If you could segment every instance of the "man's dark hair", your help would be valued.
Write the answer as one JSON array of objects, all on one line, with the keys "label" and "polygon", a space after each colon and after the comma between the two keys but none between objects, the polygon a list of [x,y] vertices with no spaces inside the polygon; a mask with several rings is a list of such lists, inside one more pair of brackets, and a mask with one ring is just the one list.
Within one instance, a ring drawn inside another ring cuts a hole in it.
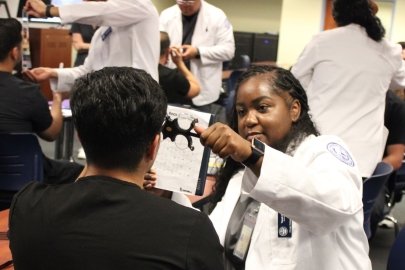
[{"label": "man's dark hair", "polygon": [[92,72],[76,80],[72,90],[71,101],[71,106],[74,124],[86,155],[87,162],[106,169],[121,169],[132,172],[136,168],[143,156],[149,148],[156,134],[160,132],[167,108],[167,102],[165,94],[156,81],[145,71],[128,67],[108,67]]},{"label": "man's dark hair", "polygon": [[22,41],[22,26],[20,22],[16,19],[14,18],[0,18],[0,61],[1,61],[5,60],[9,52],[15,47],[20,46],[20,45]]},{"label": "man's dark hair", "polygon": [[381,41],[385,34],[385,30],[379,18],[374,15],[372,9],[368,0],[334,0],[333,5],[333,17],[338,26],[344,26],[348,25],[352,23],[357,24],[365,28],[368,36],[372,39],[376,41]]},{"label": "man's dark hair", "polygon": [[[292,101],[283,93],[288,93],[294,100],[298,100],[301,106],[301,110],[300,115],[296,122],[293,123],[290,131],[284,140],[284,144],[280,146],[278,150],[285,152],[288,145],[293,144],[298,147],[301,139],[312,134],[319,135],[319,133],[311,119],[309,112],[308,98],[305,91],[300,83],[293,75],[290,71],[274,66],[257,66],[253,65],[245,72],[241,74],[237,81],[234,100],[233,104],[232,115],[230,122],[230,126],[234,131],[238,132],[238,117],[235,105],[238,91],[242,83],[253,77],[265,75],[271,90],[273,91],[285,100],[287,104]],[[242,168],[242,165],[230,158],[226,158],[225,166],[219,170],[218,179],[214,188],[214,193],[212,197],[212,202],[214,206],[219,200],[220,201],[232,176],[236,173],[238,169]]]},{"label": "man's dark hair", "polygon": [[397,43],[400,45],[401,45],[403,51],[405,48],[405,42],[402,41]]},{"label": "man's dark hair", "polygon": [[160,31],[160,54],[161,56],[165,54],[167,50],[170,46],[170,39],[168,33],[163,31]]}]

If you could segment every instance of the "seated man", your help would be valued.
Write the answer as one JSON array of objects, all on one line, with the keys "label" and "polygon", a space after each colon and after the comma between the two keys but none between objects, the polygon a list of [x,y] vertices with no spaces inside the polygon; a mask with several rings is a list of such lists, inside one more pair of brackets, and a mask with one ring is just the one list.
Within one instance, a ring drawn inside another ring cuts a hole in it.
[{"label": "seated man", "polygon": [[[12,71],[16,65],[21,63],[22,49],[21,50],[22,38],[22,28],[21,23],[12,17],[11,19],[0,19],[0,122],[0,132],[29,132],[36,133],[38,136],[47,141],[52,141],[56,139],[60,133],[63,121],[61,106],[62,97],[60,93],[53,93],[53,101],[51,110],[49,110],[47,101],[43,96],[38,85],[24,81],[12,75]],[[44,181],[48,183],[58,183],[73,182],[83,169],[83,166],[75,163],[65,162],[52,160],[44,156]]]},{"label": "seated man", "polygon": [[160,132],[166,113],[166,98],[158,83],[146,72],[128,67],[107,67],[97,71],[90,73],[76,81],[72,91],[71,104],[74,124],[87,156],[87,165],[79,179],[74,183],[62,185],[49,185],[33,182],[15,196],[10,212],[9,227],[10,247],[16,269],[169,269],[222,269],[222,249],[213,227],[206,215],[151,194],[142,189],[143,177],[153,164],[160,144]]},{"label": "seated man", "polygon": [[389,90],[386,95],[386,103],[384,119],[384,124],[389,132],[386,144],[383,161],[393,166],[394,171],[386,183],[385,188],[381,191],[373,209],[371,217],[371,225],[372,233],[374,234],[377,228],[377,224],[381,222],[382,227],[390,227],[395,225],[391,222],[394,218],[390,216],[390,212],[395,204],[395,203],[400,201],[402,197],[402,192],[395,191],[396,179],[396,171],[402,166],[405,150],[405,103],[393,91]]},{"label": "seated man", "polygon": [[[158,69],[159,73],[159,82],[166,94],[169,103],[178,104],[191,104],[191,99],[200,93],[200,86],[198,81],[185,64],[183,60],[182,55],[179,49],[174,47],[170,48],[170,38],[166,32],[160,31],[160,57]],[[176,69],[172,69],[165,66],[169,60],[170,56],[177,68]]]}]

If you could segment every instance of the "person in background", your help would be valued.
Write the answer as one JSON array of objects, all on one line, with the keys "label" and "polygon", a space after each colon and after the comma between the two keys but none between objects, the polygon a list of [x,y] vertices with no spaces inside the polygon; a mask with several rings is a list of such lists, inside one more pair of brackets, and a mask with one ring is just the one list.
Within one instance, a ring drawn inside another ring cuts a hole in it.
[{"label": "person in background", "polygon": [[199,110],[212,113],[216,115],[216,120],[226,122],[225,108],[215,103],[219,98],[222,88],[222,62],[231,60],[234,55],[235,47],[232,26],[223,11],[203,0],[176,0],[177,4],[162,11],[160,17],[160,30],[167,32],[171,40],[171,47],[180,47],[182,52],[182,56],[191,73],[195,75],[199,81],[201,88],[200,94],[192,99],[193,106]]},{"label": "person in background", "polygon": [[76,22],[100,26],[92,38],[89,54],[84,64],[78,67],[61,69],[43,68],[36,68],[31,71],[36,80],[41,81],[51,78],[51,89],[61,91],[69,91],[77,78],[90,72],[108,66],[125,66],[138,68],[147,71],[154,79],[158,81],[159,38],[158,13],[151,0],[130,0],[86,1],[81,3],[59,6],[46,5],[40,0],[27,0],[25,9],[29,15],[37,17],[60,17],[63,23]]},{"label": "person in background", "polygon": [[199,126],[195,128],[203,145],[210,147],[212,151],[225,159],[225,165],[220,172],[213,198],[216,205],[210,216],[225,251],[226,264],[225,269],[263,270],[268,269],[298,269],[302,270],[323,269],[335,270],[342,269],[371,269],[371,263],[368,256],[369,246],[363,227],[362,182],[356,163],[343,141],[336,136],[328,135],[320,136],[309,115],[306,92],[290,72],[281,68],[268,66],[252,66],[239,77],[235,95],[233,115],[230,127],[221,123],[216,123],[205,130]]},{"label": "person in background", "polygon": [[366,178],[370,176],[383,155],[385,145],[384,136],[384,119],[385,97],[387,89],[405,88],[405,65],[402,59],[400,45],[392,44],[384,39],[385,30],[376,14],[378,7],[373,0],[334,0],[333,5],[333,16],[338,26],[337,28],[319,33],[309,43],[300,56],[297,62],[292,68],[292,73],[300,81],[307,93],[313,119],[322,134],[332,134],[337,135],[345,141],[352,152],[358,164],[362,177]]},{"label": "person in background", "polygon": [[405,151],[405,103],[391,90],[387,91],[384,124],[388,131],[388,135],[384,154],[383,161],[389,164],[393,167],[394,171],[386,183],[385,188],[381,190],[380,194],[374,205],[370,221],[372,236],[376,233],[378,223],[383,227],[392,227],[396,221],[390,214],[390,213],[396,202],[402,201],[402,191],[395,188],[397,178],[395,173],[403,166],[403,162]]},{"label": "person in background", "polygon": [[[179,48],[174,47],[170,48],[170,39],[167,33],[160,31],[160,58],[158,70],[159,70],[159,82],[162,88],[165,92],[168,99],[168,103],[173,104],[185,105],[186,104],[191,104],[191,99],[200,93],[200,86],[198,81],[185,64],[181,55]],[[172,69],[165,66],[168,62],[170,58],[176,66],[176,69]]]},{"label": "person in background", "polygon": [[9,225],[10,248],[12,253],[15,269],[69,270],[76,269],[122,270],[137,269],[181,269],[200,270],[207,269],[218,270],[223,269],[222,249],[214,229],[208,217],[204,214],[150,194],[141,189],[144,175],[152,166],[156,157],[160,142],[160,132],[166,114],[167,104],[165,95],[157,82],[145,71],[128,67],[108,67],[92,72],[78,79],[72,89],[71,104],[73,121],[86,153],[87,159],[86,168],[76,182],[64,185],[47,185],[39,183],[31,183],[15,196],[10,210]]},{"label": "person in background", "polygon": [[[63,118],[61,110],[62,93],[53,93],[53,101],[50,109],[47,101],[42,94],[38,85],[18,78],[11,74],[16,65],[21,65],[22,51],[21,45],[22,41],[22,26],[20,22],[14,18],[6,19],[2,18],[0,21],[0,121],[0,132],[6,132],[35,133],[42,139],[49,141],[54,141],[58,136],[62,128]],[[82,171],[83,166],[79,164],[54,160],[43,155],[44,177],[44,182],[49,183],[62,183],[73,182]]]}]

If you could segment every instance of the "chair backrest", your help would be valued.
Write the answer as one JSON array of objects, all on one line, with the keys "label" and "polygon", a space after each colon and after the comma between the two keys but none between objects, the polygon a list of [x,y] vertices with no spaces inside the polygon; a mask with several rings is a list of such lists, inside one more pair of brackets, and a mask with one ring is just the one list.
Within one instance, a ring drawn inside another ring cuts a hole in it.
[{"label": "chair backrest", "polygon": [[0,191],[11,192],[15,192],[17,191],[30,181],[43,181],[43,164],[42,151],[37,138],[33,133],[0,133]]},{"label": "chair backrest", "polygon": [[390,250],[390,251],[387,264],[387,270],[401,270],[405,269],[405,256],[404,250],[405,252],[405,228],[402,228],[398,235],[397,236]]},{"label": "chair backrest", "polygon": [[380,192],[384,186],[389,177],[393,170],[393,167],[389,164],[382,162],[378,162],[377,166],[372,175],[364,181],[363,186],[363,198],[364,224],[364,229],[369,240],[372,235],[370,225],[370,219],[373,207]]}]

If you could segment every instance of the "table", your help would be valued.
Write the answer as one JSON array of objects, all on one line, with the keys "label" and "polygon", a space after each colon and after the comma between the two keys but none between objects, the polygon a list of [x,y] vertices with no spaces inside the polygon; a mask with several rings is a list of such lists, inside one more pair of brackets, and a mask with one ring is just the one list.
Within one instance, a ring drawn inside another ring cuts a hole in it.
[{"label": "table", "polygon": [[[8,222],[9,210],[2,210],[4,211],[0,211],[0,265],[2,265],[7,262],[11,260],[12,258],[11,252],[9,248],[9,241],[5,236],[7,235],[5,234],[8,230]],[[6,270],[14,269],[13,265],[12,264],[1,268],[0,266],[0,269],[8,269]]]}]

